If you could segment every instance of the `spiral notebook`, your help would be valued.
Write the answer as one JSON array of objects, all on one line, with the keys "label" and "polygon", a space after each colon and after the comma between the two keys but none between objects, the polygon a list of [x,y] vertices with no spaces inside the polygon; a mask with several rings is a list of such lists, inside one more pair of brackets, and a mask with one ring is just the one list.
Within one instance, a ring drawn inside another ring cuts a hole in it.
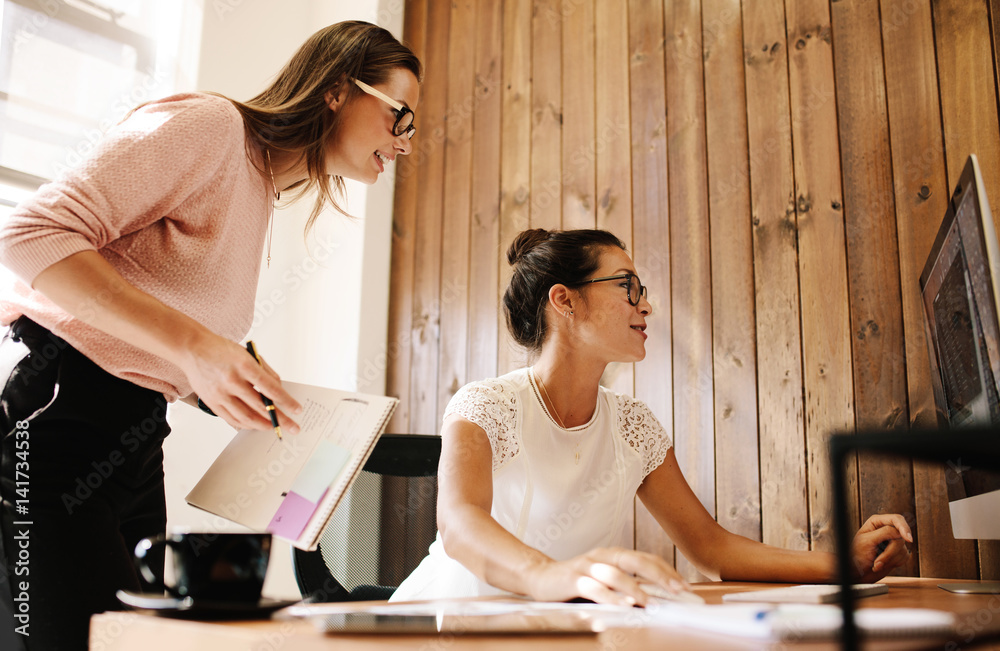
[{"label": "spiral notebook", "polygon": [[189,504],[257,531],[267,531],[305,550],[315,549],[320,535],[343,496],[363,466],[398,402],[396,398],[350,392],[285,381],[284,386],[303,406],[304,410],[297,420],[302,430],[294,435],[287,433],[279,440],[273,430],[240,430],[185,498]]}]

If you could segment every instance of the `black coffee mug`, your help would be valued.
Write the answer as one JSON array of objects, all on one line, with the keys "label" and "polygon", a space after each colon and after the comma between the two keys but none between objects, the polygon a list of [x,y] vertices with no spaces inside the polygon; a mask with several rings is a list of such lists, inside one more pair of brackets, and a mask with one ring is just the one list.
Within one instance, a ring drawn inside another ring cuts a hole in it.
[{"label": "black coffee mug", "polygon": [[[257,603],[260,599],[271,549],[271,534],[261,533],[174,533],[141,540],[134,551],[138,568],[146,580],[155,585],[163,583],[168,593],[177,598],[189,598],[198,601]],[[174,583],[168,586],[147,561],[157,557],[155,550],[162,546],[171,548],[174,571]]]}]

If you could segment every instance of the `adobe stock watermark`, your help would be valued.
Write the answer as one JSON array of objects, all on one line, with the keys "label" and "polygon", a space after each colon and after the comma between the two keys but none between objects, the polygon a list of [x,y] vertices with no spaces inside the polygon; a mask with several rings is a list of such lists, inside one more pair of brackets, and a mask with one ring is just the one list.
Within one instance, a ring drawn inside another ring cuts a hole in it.
[{"label": "adobe stock watermark", "polygon": [[81,140],[69,150],[61,163],[57,162],[53,164],[52,172],[53,176],[60,176],[66,171],[79,166],[98,145],[108,131],[118,124],[134,108],[154,98],[154,93],[167,76],[166,71],[154,67],[150,67],[142,72],[143,78],[142,82],[135,85],[128,91],[121,94],[110,103],[104,113],[106,117],[100,120],[96,127],[85,130]]},{"label": "adobe stock watermark", "polygon": [[[412,328],[399,334],[395,340],[382,347],[381,351],[373,358],[365,358],[363,365],[359,363],[359,372],[355,379],[357,391],[363,392],[371,388],[374,383],[382,377],[391,362],[397,359],[404,351],[408,352],[415,336],[415,332]],[[428,311],[434,314],[440,313],[441,307],[450,304],[466,294],[467,287],[464,282],[456,278],[451,278],[443,282],[439,296],[430,303]]]},{"label": "adobe stock watermark", "polygon": [[111,450],[105,458],[91,461],[90,467],[91,471],[84,475],[76,477],[72,491],[63,493],[60,498],[67,513],[71,515],[88,500],[96,494],[106,482],[112,479],[117,470],[128,462],[129,456],[139,452],[150,438],[162,432],[166,423],[167,409],[166,400],[162,398],[156,399],[156,406],[151,414],[121,433],[118,440],[118,446]]},{"label": "adobe stock watermark", "polygon": [[277,312],[277,309],[287,301],[291,295],[299,290],[305,282],[322,268],[322,264],[329,260],[334,252],[341,247],[341,243],[328,234],[325,238],[317,234],[316,239],[318,245],[306,256],[297,263],[286,267],[281,276],[281,286],[272,290],[265,296],[259,298],[255,301],[252,327],[257,328]]},{"label": "adobe stock watermark", "polygon": [[14,32],[14,39],[13,50],[16,54],[24,47],[26,43],[36,36],[49,25],[49,24],[59,13],[64,3],[54,0],[38,0],[37,5],[41,10],[41,12],[32,12],[34,15]]}]

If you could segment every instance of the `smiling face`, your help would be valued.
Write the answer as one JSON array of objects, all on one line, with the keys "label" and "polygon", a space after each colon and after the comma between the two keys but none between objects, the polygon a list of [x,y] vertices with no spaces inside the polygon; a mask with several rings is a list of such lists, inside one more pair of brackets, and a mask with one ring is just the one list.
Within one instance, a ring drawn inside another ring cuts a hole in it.
[{"label": "smiling face", "polygon": [[[578,333],[582,341],[587,347],[607,357],[607,362],[633,362],[642,360],[645,356],[646,326],[646,317],[652,313],[652,307],[645,297],[641,297],[635,307],[628,302],[627,279],[604,281],[583,285],[578,288],[583,301],[583,310],[577,310],[575,316],[581,317]],[[600,267],[589,277],[598,278],[628,273],[637,274],[634,265],[626,252],[616,247],[604,247],[600,257]]]},{"label": "smiling face", "polygon": [[[341,111],[341,123],[337,133],[328,145],[326,165],[329,174],[345,177],[367,184],[373,184],[384,170],[386,163],[395,159],[397,155],[408,154],[413,148],[407,135],[395,136],[392,131],[396,118],[396,111],[387,103],[379,98],[356,89],[355,97],[344,106],[342,102],[343,91],[341,97],[327,97],[331,110]],[[395,68],[384,83],[372,85],[375,89],[416,112],[419,99],[419,85],[413,73],[404,68]]]}]

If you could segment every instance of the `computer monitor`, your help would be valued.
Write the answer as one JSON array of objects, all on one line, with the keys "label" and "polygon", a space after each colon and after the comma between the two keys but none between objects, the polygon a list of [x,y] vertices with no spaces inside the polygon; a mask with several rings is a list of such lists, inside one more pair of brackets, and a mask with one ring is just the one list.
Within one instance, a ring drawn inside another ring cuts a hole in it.
[{"label": "computer monitor", "polygon": [[[970,155],[954,192],[920,279],[938,423],[942,428],[979,427],[996,427],[998,446],[1000,442],[1000,325],[997,318],[1000,298],[1000,250],[977,159]],[[948,492],[953,534],[956,538],[1000,540],[1000,474],[975,468],[975,460],[963,459],[961,466],[949,470]]]}]

